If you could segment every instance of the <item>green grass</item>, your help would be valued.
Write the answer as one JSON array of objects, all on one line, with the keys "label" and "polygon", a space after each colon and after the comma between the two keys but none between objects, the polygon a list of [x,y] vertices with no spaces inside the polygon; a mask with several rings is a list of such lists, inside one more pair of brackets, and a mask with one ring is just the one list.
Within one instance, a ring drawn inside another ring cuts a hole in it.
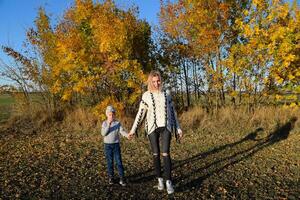
[{"label": "green grass", "polygon": [[7,94],[4,94],[0,95],[0,123],[6,121],[9,117],[11,113],[12,105],[15,103],[14,98]]},{"label": "green grass", "polygon": [[[172,141],[173,176],[176,193],[170,197],[177,199],[297,199],[300,195],[300,148],[299,144],[300,132],[299,120],[295,123],[289,120],[281,121],[274,125],[262,122],[255,127],[249,126],[242,121],[226,125],[212,122],[215,126],[208,127],[201,126],[185,129],[185,136],[181,144]],[[98,131],[65,131],[55,125],[53,129],[44,131],[40,133],[29,132],[16,133],[2,132],[1,136],[0,163],[0,183],[1,187],[0,196],[4,198],[39,199],[70,199],[74,198],[97,199],[163,199],[168,197],[165,190],[161,192],[153,188],[156,182],[152,166],[152,158],[148,140],[142,136],[130,141],[122,139],[122,154],[128,182],[128,186],[123,188],[117,185],[109,186],[107,183],[106,164],[104,155],[102,138]]]},{"label": "green grass", "polygon": [[10,105],[14,103],[15,102],[12,96],[7,94],[4,94],[0,95],[0,105]]},{"label": "green grass", "polygon": [[[7,121],[11,115],[12,113],[12,109],[14,105],[15,103],[16,105],[16,101],[13,96],[12,96],[8,94],[0,94],[0,123],[3,123]],[[41,95],[38,93],[29,93],[32,105],[35,105],[40,106],[43,101]]]}]

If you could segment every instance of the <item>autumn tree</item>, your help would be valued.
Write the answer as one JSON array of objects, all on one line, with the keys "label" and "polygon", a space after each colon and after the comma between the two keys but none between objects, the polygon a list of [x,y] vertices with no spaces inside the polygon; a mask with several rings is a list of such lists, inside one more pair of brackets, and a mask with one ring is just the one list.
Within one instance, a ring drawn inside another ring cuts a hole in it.
[{"label": "autumn tree", "polygon": [[149,72],[151,68],[151,56],[150,51],[151,45],[151,28],[147,22],[137,18],[137,8],[133,7],[126,10],[122,10],[116,7],[114,1],[108,0],[101,3],[90,0],[76,0],[71,8],[66,10],[62,19],[52,28],[50,19],[44,9],[40,9],[33,28],[29,29],[27,33],[28,38],[27,43],[27,48],[34,56],[29,58],[27,64],[23,66],[31,80],[43,87],[45,90],[50,92],[52,98],[57,105],[67,104],[74,105],[78,104],[82,105],[93,106],[96,113],[100,111],[103,112],[103,108],[108,104],[115,104],[120,112],[132,105],[140,97],[145,79],[145,73]]},{"label": "autumn tree", "polygon": [[[184,44],[189,47],[188,59],[189,59],[188,65],[189,77],[193,76],[195,81],[194,85],[199,85],[199,83],[203,83],[205,85],[207,104],[211,105],[213,104],[217,107],[225,104],[225,96],[227,75],[228,71],[222,62],[228,55],[228,49],[236,42],[237,34],[233,29],[235,20],[242,9],[247,8],[248,1],[201,1],[185,0],[187,1],[167,2],[162,2],[160,16],[162,29],[172,37],[176,38]],[[201,77],[201,81],[199,81],[201,75],[205,74],[205,77]],[[197,73],[199,77],[197,79]]]},{"label": "autumn tree", "polygon": [[63,100],[69,101],[73,101],[80,96],[90,97],[90,104],[95,105],[100,102],[106,102],[107,97],[111,103],[116,102],[123,102],[120,111],[127,105],[134,103],[141,93],[141,85],[145,79],[144,72],[150,69],[147,62],[148,50],[150,39],[150,26],[145,21],[137,20],[135,9],[130,9],[126,11],[119,10],[112,1],[106,1],[102,4],[91,1],[76,1],[74,6],[66,12],[62,21],[57,27],[55,32],[57,56],[60,58],[57,64],[53,66],[53,74],[55,82],[52,88],[52,93],[60,93]]},{"label": "autumn tree", "polygon": [[[178,41],[189,49],[189,53],[180,53],[189,62],[185,62],[180,66],[181,70],[185,68],[184,64],[188,63],[188,79],[192,80],[196,77],[200,78],[206,99],[206,103],[210,108],[213,104],[217,109],[219,105],[225,105],[225,93],[230,96],[233,104],[236,104],[236,98],[239,97],[239,104],[246,104],[250,107],[264,101],[265,97],[268,97],[279,89],[286,88],[290,90],[297,90],[299,83],[299,35],[299,9],[296,2],[291,6],[286,2],[277,0],[277,1],[258,0],[252,1],[203,1],[182,0],[173,2],[167,1],[162,1],[160,16],[160,20],[162,28],[169,37]],[[179,51],[180,46],[172,46],[175,52]],[[195,86],[197,81],[193,81]]]},{"label": "autumn tree", "polygon": [[4,78],[13,82],[15,85],[23,95],[24,103],[29,109],[31,101],[29,93],[34,87],[33,83],[27,73],[25,65],[26,66],[32,65],[31,64],[30,60],[22,55],[11,48],[3,46],[2,45],[2,50],[7,54],[15,59],[12,63],[7,63],[2,60],[0,60],[0,77]]},{"label": "autumn tree", "polygon": [[[251,2],[250,10],[245,10],[242,16],[236,20],[236,26],[239,31],[239,42],[232,46],[230,50],[230,55],[225,62],[230,71],[238,75],[238,87],[240,91],[240,96],[247,94],[246,100],[248,101],[248,104],[256,104],[264,98],[277,93],[284,88],[290,91],[299,91],[299,27],[299,9],[295,1],[292,7],[287,3],[283,1],[270,1],[259,0]],[[235,90],[230,94],[237,95]]]}]

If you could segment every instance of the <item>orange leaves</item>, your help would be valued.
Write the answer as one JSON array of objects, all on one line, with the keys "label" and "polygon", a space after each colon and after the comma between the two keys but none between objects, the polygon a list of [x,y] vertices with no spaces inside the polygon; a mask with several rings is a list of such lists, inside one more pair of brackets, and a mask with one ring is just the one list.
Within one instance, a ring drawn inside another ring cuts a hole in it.
[{"label": "orange leaves", "polygon": [[[243,74],[242,78],[247,79],[250,85],[255,85],[259,79],[261,89],[270,86],[274,87],[275,85],[281,88],[287,87],[290,92],[299,83],[300,77],[296,75],[297,69],[299,70],[299,57],[296,52],[299,52],[299,46],[297,47],[299,41],[299,37],[297,38],[299,34],[299,30],[295,29],[297,22],[297,8],[289,8],[289,4],[281,1],[274,1],[256,0],[251,3],[250,9],[243,12],[244,16],[240,16],[236,21],[236,27],[240,32],[240,38],[243,38],[242,42],[231,47],[231,53],[226,62],[227,63],[232,64],[228,67],[235,72],[238,67]],[[251,79],[255,81],[251,83]]]},{"label": "orange leaves", "polygon": [[221,30],[225,30],[227,25],[229,6],[229,4],[224,3],[220,3],[216,1],[182,1],[173,4],[167,3],[166,5],[162,5],[160,16],[161,24],[164,30],[171,35],[176,38],[184,38],[188,40],[188,41],[194,49],[203,49],[203,51],[197,53],[211,53],[216,51],[222,32]]},{"label": "orange leaves", "polygon": [[[223,88],[225,81],[225,77],[223,73],[225,69],[221,64],[223,58],[221,56],[226,50],[230,37],[228,33],[230,32],[230,11],[231,3],[222,3],[216,0],[209,1],[199,0],[184,0],[173,3],[167,0],[167,3],[162,2],[160,15],[160,19],[162,28],[170,38],[170,40],[176,41],[183,45],[177,45],[173,46],[173,51],[179,61],[175,64],[189,62],[193,63],[193,60],[197,59],[203,63],[204,73],[205,82],[207,82],[209,90],[216,91]],[[185,66],[181,66],[186,72]],[[189,66],[186,68],[190,68],[193,66]]]},{"label": "orange leaves", "polygon": [[77,23],[79,23],[83,20],[90,18],[94,8],[93,1],[91,0],[76,0],[75,3],[75,19]]},{"label": "orange leaves", "polygon": [[120,10],[114,5],[113,1],[107,0],[102,3],[95,3],[91,0],[77,0],[74,6],[65,11],[63,19],[58,22],[54,30],[50,25],[50,19],[46,14],[44,9],[40,9],[37,17],[35,21],[35,27],[29,30],[27,34],[30,49],[37,58],[30,59],[8,48],[3,49],[10,56],[23,65],[20,69],[20,75],[19,80],[23,78],[27,80],[51,93],[55,94],[55,101],[60,98],[64,101],[75,103],[86,101],[93,105],[97,102],[101,101],[109,96],[114,96],[117,100],[125,105],[132,101],[131,95],[135,97],[141,93],[141,84],[145,81],[145,76],[143,70],[147,69],[150,54],[149,50],[151,34],[151,30],[149,24],[136,18],[135,8],[127,11]]},{"label": "orange leaves", "polygon": [[71,99],[72,95],[72,91],[69,89],[67,89],[63,91],[63,94],[61,98],[63,101],[69,101]]},{"label": "orange leaves", "polygon": [[[91,98],[90,102],[98,102],[106,99],[113,95],[118,103],[122,101],[124,105],[132,101],[137,95],[141,93],[141,84],[145,79],[142,62],[145,64],[145,59],[149,54],[149,40],[151,32],[150,27],[146,22],[138,20],[134,8],[127,11],[120,10],[115,6],[113,1],[107,0],[102,3],[97,2],[95,3],[91,0],[76,0],[74,6],[65,11],[63,19],[56,26],[54,32],[49,25],[49,19],[42,9],[36,21],[36,30],[31,33],[32,39],[31,41],[42,53],[43,60],[49,68],[48,71],[52,81],[48,86],[52,92],[60,97],[64,101],[73,101],[78,98],[78,94],[82,98],[87,99]],[[130,98],[132,94],[134,98]]]}]

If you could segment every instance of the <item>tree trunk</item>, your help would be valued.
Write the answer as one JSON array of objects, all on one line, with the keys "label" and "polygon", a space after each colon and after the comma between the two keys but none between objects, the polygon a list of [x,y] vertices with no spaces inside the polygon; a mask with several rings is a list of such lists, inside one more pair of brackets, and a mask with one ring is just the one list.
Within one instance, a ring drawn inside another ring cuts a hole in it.
[{"label": "tree trunk", "polygon": [[184,77],[186,87],[185,87],[187,103],[187,108],[191,107],[190,106],[190,93],[189,89],[188,76],[188,69],[185,61],[183,61],[183,65]]}]

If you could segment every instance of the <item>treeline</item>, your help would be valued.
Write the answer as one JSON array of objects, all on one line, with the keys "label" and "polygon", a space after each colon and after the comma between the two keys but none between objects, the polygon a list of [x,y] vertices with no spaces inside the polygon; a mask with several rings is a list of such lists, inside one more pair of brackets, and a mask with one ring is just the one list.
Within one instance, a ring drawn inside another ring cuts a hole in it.
[{"label": "treeline", "polygon": [[[283,98],[287,98],[300,101],[294,93],[300,93],[300,12],[296,1],[291,4],[285,1],[249,0],[236,1],[232,0],[181,0],[173,2],[161,1],[159,28],[154,29],[148,22],[137,18],[138,10],[135,6],[126,10],[118,9],[113,0],[106,0],[101,3],[90,0],[75,0],[73,6],[65,11],[63,17],[54,26],[44,8],[39,9],[34,26],[28,30],[24,49],[21,53],[8,46],[2,46],[2,50],[16,61],[12,65],[1,62],[1,76],[13,80],[24,94],[25,100],[29,106],[31,101],[29,93],[38,90],[42,96],[44,108],[50,112],[68,106],[84,106],[93,107],[95,113],[101,115],[106,104],[114,104],[118,109],[128,113],[135,107],[144,89],[147,73],[154,68],[161,71],[165,81],[165,86],[172,89],[179,107],[187,108],[194,104],[200,103],[211,111],[226,105],[246,105],[250,108],[265,103],[274,103]],[[280,95],[291,91],[292,95]]]}]

